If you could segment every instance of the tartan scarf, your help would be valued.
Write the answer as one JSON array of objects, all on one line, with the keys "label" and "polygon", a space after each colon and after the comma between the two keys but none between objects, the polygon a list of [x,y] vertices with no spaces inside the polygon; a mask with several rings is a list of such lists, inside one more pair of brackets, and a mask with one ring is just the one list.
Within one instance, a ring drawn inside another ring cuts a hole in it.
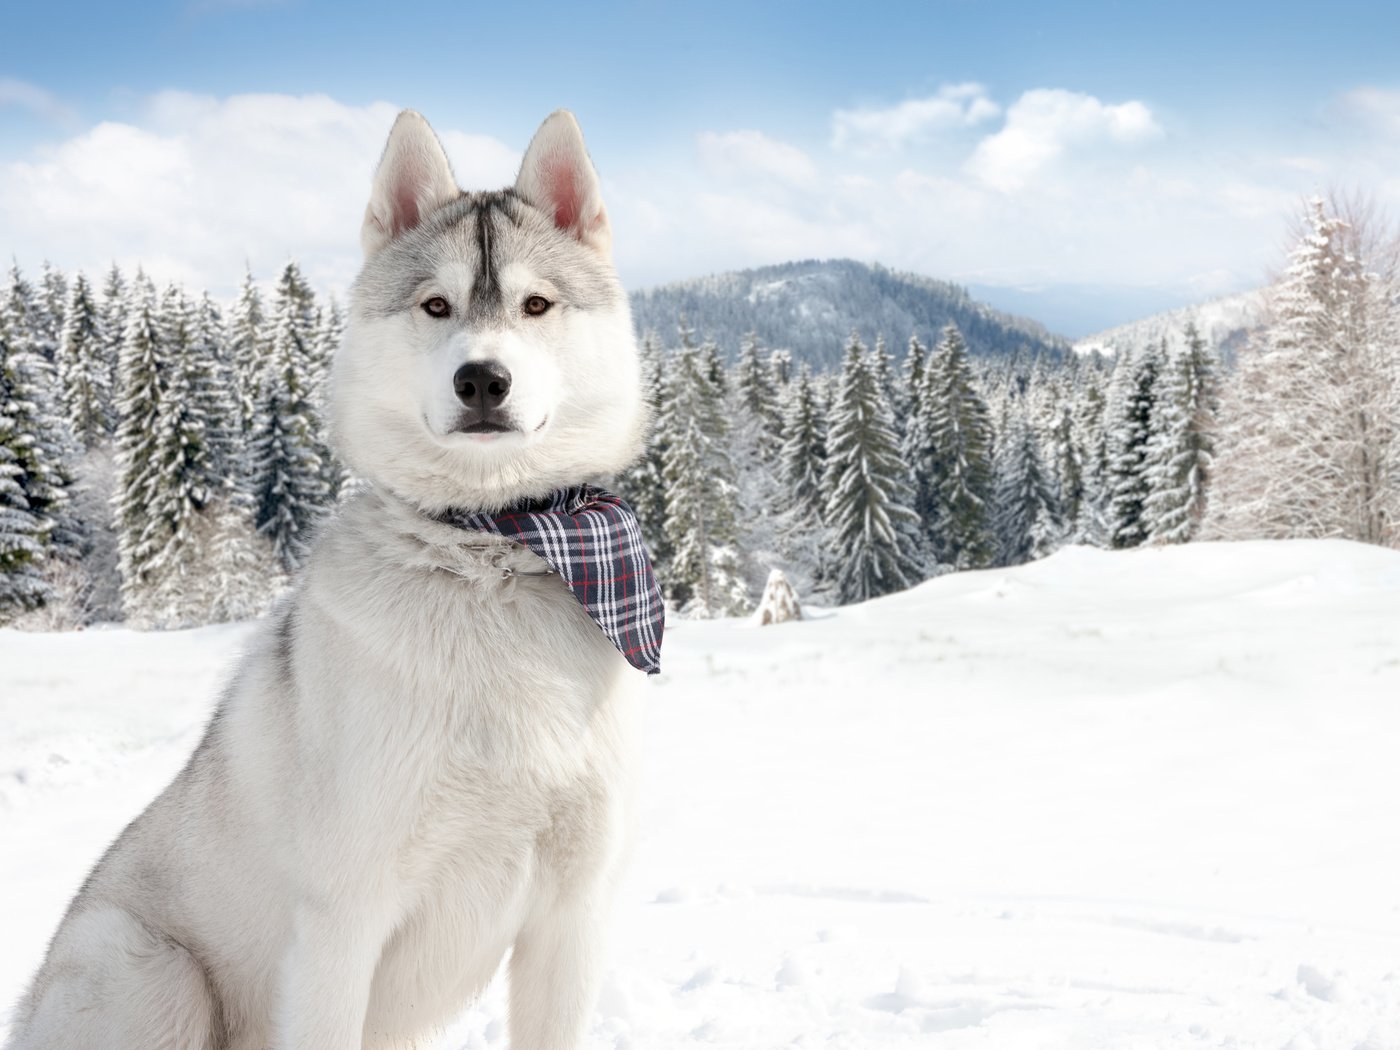
[{"label": "tartan scarf", "polygon": [[[540,500],[525,501],[496,514],[449,510],[437,515],[437,520],[460,529],[494,534],[516,542],[546,561],[569,587],[573,595],[631,665],[650,674],[660,673],[659,659],[664,623],[664,605],[636,516],[623,500],[595,486],[583,485],[560,490]],[[517,575],[507,568],[505,575]]]}]

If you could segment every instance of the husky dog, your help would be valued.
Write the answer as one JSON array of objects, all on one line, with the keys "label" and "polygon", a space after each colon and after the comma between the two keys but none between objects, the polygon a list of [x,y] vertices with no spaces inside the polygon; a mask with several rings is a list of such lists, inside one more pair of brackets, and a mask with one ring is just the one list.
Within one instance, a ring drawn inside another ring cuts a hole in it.
[{"label": "husky dog", "polygon": [[647,416],[628,304],[610,260],[611,228],[578,124],[568,111],[550,115],[531,142],[513,189],[460,192],[438,139],[419,114],[405,110],[392,127],[360,233],[366,257],[330,385],[331,428],[339,453],[366,485],[322,531],[295,591],[261,627],[188,765],[107,851],[74,899],[16,1016],[10,1050],[400,1050],[423,1046],[485,986],[509,952],[510,1032],[516,1050],[577,1047],[597,993],[601,928],[630,818],[640,675],[533,552],[495,536],[452,527],[438,518],[449,509],[492,512],[625,467],[640,447]]}]

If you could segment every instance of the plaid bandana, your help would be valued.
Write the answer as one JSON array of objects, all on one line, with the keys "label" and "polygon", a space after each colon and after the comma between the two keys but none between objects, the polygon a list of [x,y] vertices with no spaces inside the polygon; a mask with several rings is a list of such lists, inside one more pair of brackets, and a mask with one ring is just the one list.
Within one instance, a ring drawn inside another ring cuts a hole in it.
[{"label": "plaid bandana", "polygon": [[524,502],[497,515],[448,510],[437,519],[460,529],[490,533],[515,541],[546,561],[564,580],[589,616],[596,622],[631,665],[650,674],[660,673],[659,660],[665,609],[635,514],[621,499],[601,489],[586,485],[560,490],[540,501]]}]

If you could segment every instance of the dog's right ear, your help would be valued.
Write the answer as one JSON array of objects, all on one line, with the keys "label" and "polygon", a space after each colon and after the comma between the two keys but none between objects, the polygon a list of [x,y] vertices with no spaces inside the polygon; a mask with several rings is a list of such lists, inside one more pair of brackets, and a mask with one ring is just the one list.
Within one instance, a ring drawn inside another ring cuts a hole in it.
[{"label": "dog's right ear", "polygon": [[417,226],[427,214],[460,195],[445,153],[437,137],[425,119],[414,110],[403,110],[396,119],[374,178],[371,196],[362,226],[361,243],[366,256],[373,255],[402,233]]}]

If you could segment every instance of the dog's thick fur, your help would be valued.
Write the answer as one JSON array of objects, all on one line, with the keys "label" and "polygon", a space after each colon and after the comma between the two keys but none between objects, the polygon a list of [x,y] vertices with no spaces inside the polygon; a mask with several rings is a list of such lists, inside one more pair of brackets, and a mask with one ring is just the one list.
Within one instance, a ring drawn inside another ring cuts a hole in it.
[{"label": "dog's thick fur", "polygon": [[[493,193],[461,193],[435,135],[416,112],[399,116],[377,172],[361,235],[366,257],[333,373],[330,412],[337,449],[367,486],[326,525],[293,594],[262,625],[187,767],[107,851],[76,896],[15,1019],[10,1050],[373,1050],[422,1046],[484,986],[509,951],[511,1040],[518,1050],[576,1047],[595,998],[604,912],[629,823],[635,722],[643,674],[630,667],[557,577],[503,577],[502,566],[535,571],[542,562],[509,542],[440,525],[431,515],[445,508],[494,509],[622,468],[636,452],[646,422],[630,316],[610,260],[610,226],[576,121],[562,110],[546,120],[526,153],[515,188]],[[512,374],[502,433],[468,431],[452,376],[466,362],[493,362]],[[523,305],[534,295],[553,305],[537,315]],[[440,297],[451,311],[436,317],[424,305]]]}]

